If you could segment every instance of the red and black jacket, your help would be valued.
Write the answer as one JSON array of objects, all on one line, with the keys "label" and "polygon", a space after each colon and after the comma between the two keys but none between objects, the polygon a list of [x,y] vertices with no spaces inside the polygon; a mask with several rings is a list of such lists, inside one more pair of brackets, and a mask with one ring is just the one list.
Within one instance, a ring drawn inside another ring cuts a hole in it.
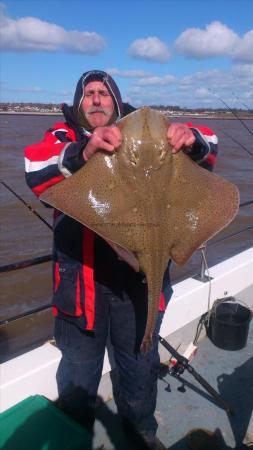
[{"label": "red and black jacket", "polygon": [[[54,312],[68,320],[73,321],[81,328],[91,330],[95,329],[95,317],[96,295],[100,285],[107,286],[112,291],[119,291],[124,280],[128,280],[128,284],[141,282],[143,277],[140,273],[135,273],[125,262],[121,261],[111,247],[99,236],[76,221],[60,212],[54,211],[54,245],[53,249],[54,271],[54,293],[53,298]],[[74,173],[84,165],[83,150],[88,141],[90,133],[80,127],[77,118],[85,84],[93,79],[104,81],[113,96],[118,119],[135,110],[131,105],[122,103],[121,97],[117,86],[109,75],[101,71],[93,71],[83,74],[77,85],[73,107],[63,106],[63,113],[65,121],[55,123],[53,127],[47,130],[42,141],[26,147],[25,152],[26,182],[38,197],[48,188]],[[195,135],[196,141],[188,155],[199,164],[208,170],[212,170],[215,162],[217,151],[217,138],[209,128],[188,124]],[[160,308],[164,309],[171,292],[168,268],[164,277],[164,282]]]}]

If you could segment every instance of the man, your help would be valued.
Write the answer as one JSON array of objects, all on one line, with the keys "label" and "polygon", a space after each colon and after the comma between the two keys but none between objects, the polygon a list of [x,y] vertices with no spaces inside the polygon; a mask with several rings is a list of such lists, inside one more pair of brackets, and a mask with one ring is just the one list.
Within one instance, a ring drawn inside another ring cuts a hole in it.
[{"label": "man", "polygon": [[[109,332],[119,373],[119,390],[117,398],[117,405],[125,427],[134,431],[140,436],[146,448],[159,449],[164,448],[156,437],[157,424],[154,415],[156,401],[157,379],[159,366],[158,343],[158,335],[165,308],[172,293],[169,277],[169,267],[165,272],[160,308],[151,350],[145,355],[139,352],[139,345],[142,339],[146,321],[147,303],[147,287],[143,280],[143,275],[135,272],[125,262],[120,260],[110,246],[99,236],[69,217],[57,211],[55,215],[54,234],[54,292],[55,336],[56,342],[63,354],[57,374],[60,404],[63,409],[86,427],[91,428],[94,420],[94,411],[97,391],[102,372],[103,360],[107,337]],[[72,108],[63,104],[64,122],[56,123],[53,128],[47,131],[42,142],[25,148],[27,182],[37,196],[49,187],[69,176],[82,167],[95,153],[101,149],[111,153],[119,149],[122,138],[121,133],[115,124],[117,120],[135,110],[131,105],[123,103],[118,87],[110,75],[102,71],[93,70],[83,74],[77,85]],[[168,138],[175,152],[183,149],[193,159],[210,170],[215,162],[216,149],[215,138],[211,130],[201,127],[194,127],[174,123],[168,130]]]}]

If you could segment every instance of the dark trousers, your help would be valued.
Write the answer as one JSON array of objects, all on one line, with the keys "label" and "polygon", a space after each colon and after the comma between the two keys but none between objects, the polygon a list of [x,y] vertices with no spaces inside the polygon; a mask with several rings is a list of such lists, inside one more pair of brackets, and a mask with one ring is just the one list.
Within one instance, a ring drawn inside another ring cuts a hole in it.
[{"label": "dark trousers", "polygon": [[86,332],[79,329],[76,325],[60,318],[56,318],[55,325],[55,334],[56,344],[62,352],[62,356],[57,373],[57,379],[59,394],[59,403],[64,410],[90,430],[94,421],[94,410],[98,386],[101,378],[106,341],[109,333],[119,374],[119,381],[118,394],[116,400],[119,414],[124,418],[130,421],[141,434],[151,436],[155,434],[157,429],[157,423],[154,415],[157,393],[157,382],[159,366],[158,341],[158,336],[164,312],[159,312],[153,338],[153,346],[147,354],[140,353],[139,348],[143,335],[146,323],[147,301],[147,287],[142,284],[131,291],[131,287],[123,292],[114,292],[102,285],[97,286],[95,332]]}]

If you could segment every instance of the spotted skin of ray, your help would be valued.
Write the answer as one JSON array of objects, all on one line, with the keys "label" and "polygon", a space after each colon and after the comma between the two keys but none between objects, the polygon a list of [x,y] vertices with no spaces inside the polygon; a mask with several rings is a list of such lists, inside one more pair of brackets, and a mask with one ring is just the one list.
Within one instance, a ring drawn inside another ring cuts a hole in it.
[{"label": "spotted skin of ray", "polygon": [[201,168],[182,152],[173,155],[167,137],[168,122],[164,115],[149,108],[143,108],[130,114],[117,123],[123,137],[121,147],[112,155],[100,150],[75,174],[47,190],[41,197],[42,200],[80,222],[102,236],[127,263],[135,270],[139,270],[145,274],[148,285],[148,311],[146,327],[141,346],[142,352],[148,352],[152,344],[152,337],[157,317],[164,272],[170,259],[181,265],[185,263],[199,246],[212,237],[231,222],[238,211],[239,201],[238,189],[230,182]]}]

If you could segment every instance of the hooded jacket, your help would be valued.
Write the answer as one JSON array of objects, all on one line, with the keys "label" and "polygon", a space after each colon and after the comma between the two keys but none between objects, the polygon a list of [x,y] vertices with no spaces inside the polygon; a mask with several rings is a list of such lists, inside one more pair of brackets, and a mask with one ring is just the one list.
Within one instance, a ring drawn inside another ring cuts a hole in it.
[{"label": "hooded jacket", "polygon": [[[82,329],[95,330],[95,309],[97,292],[102,284],[110,290],[119,293],[126,279],[129,284],[141,284],[143,280],[143,275],[134,272],[125,262],[120,260],[111,247],[99,236],[73,219],[58,211],[54,211],[54,243],[53,250],[54,282],[53,308],[54,314],[73,322]],[[26,182],[38,198],[47,188],[70,176],[84,165],[83,151],[91,135],[90,131],[82,127],[78,120],[78,116],[83,97],[84,87],[91,81],[102,81],[108,89],[113,99],[115,105],[116,121],[135,110],[131,105],[122,102],[121,94],[114,80],[105,72],[98,70],[93,70],[84,73],[78,81],[74,96],[73,107],[63,104],[62,110],[65,121],[55,123],[53,127],[47,130],[42,141],[26,147],[25,154]],[[217,150],[217,138],[210,129],[189,124],[196,137],[196,141],[188,156],[211,171],[215,161]],[[171,290],[168,269],[164,277],[160,308],[164,309],[170,296]]]}]

